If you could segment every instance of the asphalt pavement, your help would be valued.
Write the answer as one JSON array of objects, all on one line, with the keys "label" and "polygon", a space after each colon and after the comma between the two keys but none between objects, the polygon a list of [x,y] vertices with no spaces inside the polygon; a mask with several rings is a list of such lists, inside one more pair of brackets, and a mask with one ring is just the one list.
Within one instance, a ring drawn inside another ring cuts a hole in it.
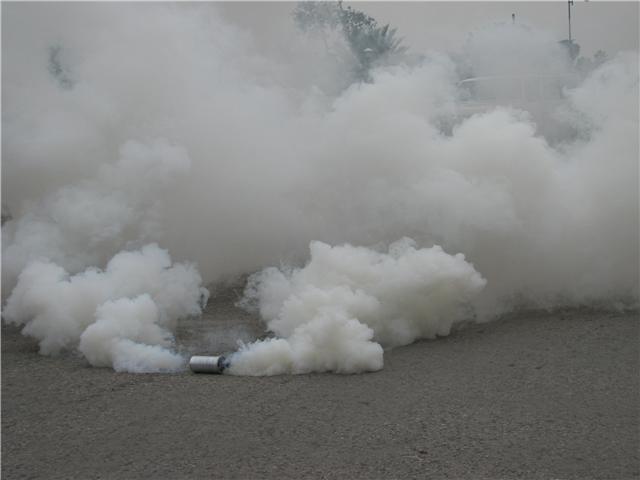
[{"label": "asphalt pavement", "polygon": [[[385,367],[381,372],[357,375],[319,374],[257,378],[190,374],[124,374],[90,366],[80,356],[69,354],[54,358],[37,355],[37,345],[13,327],[2,326],[2,479],[259,479],[263,478],[376,479],[635,479],[640,477],[639,440],[639,313],[610,313],[585,310],[554,312],[530,312],[514,314],[487,324],[468,326],[443,339],[420,342],[385,352]],[[179,329],[177,339],[193,353],[232,348],[237,338],[247,341],[261,333],[259,321],[233,307],[232,295],[213,300],[205,317]]]}]

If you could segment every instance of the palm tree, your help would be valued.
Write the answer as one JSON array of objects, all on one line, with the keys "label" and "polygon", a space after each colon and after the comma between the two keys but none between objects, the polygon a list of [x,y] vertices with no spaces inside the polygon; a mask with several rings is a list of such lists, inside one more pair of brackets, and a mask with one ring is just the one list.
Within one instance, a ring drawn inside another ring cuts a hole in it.
[{"label": "palm tree", "polygon": [[397,30],[389,25],[379,26],[374,18],[361,11],[355,9],[350,6],[343,7],[341,0],[336,3],[307,1],[299,3],[293,13],[294,20],[300,29],[305,32],[321,33],[326,47],[326,38],[325,31],[341,30],[350,51],[355,61],[353,68],[356,81],[371,82],[370,70],[377,65],[394,61],[400,58],[409,49],[402,45],[402,39],[396,36]]}]

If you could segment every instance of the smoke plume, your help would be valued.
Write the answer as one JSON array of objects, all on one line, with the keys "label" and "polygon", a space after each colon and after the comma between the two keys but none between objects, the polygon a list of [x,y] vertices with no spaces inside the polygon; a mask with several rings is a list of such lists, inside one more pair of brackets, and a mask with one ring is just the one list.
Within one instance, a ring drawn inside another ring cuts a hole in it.
[{"label": "smoke plume", "polygon": [[200,314],[202,305],[206,304],[209,292],[201,286],[202,279],[192,264],[172,264],[168,252],[151,243],[138,251],[119,253],[111,259],[103,271],[93,268],[72,276],[60,266],[48,261],[33,261],[24,269],[4,308],[3,315],[6,322],[24,326],[23,333],[39,340],[40,354],[56,354],[63,350],[77,347],[93,366],[111,366],[118,371],[147,372],[179,369],[184,363],[182,358],[168,349],[173,343],[171,330],[179,318]]},{"label": "smoke plume", "polygon": [[391,347],[409,344],[417,339],[448,335],[453,324],[469,315],[468,302],[481,291],[486,282],[460,254],[453,256],[447,254],[439,247],[417,250],[412,240],[404,239],[390,245],[388,253],[379,253],[369,249],[350,246],[332,247],[320,242],[310,244],[311,259],[304,268],[286,272],[271,267],[250,278],[244,301],[249,306],[254,303],[267,323],[268,329],[280,338],[269,339],[244,347],[230,359],[230,373],[260,375],[322,371],[349,373],[379,370],[383,364],[383,347]]},{"label": "smoke plume", "polygon": [[[550,34],[518,24],[496,25],[475,31],[461,52],[412,52],[404,62],[376,63],[363,82],[346,83],[339,51],[327,51],[319,39],[290,29],[263,43],[253,32],[227,21],[216,4],[6,4],[3,6],[2,204],[12,217],[2,227],[3,318],[38,340],[42,354],[78,349],[91,364],[129,371],[177,370],[184,363],[174,350],[170,333],[180,318],[200,314],[205,285],[252,272],[245,305],[254,305],[275,337],[244,347],[234,358],[233,373],[262,374],[317,371],[357,372],[382,368],[382,349],[444,334],[462,319],[490,319],[507,310],[526,307],[638,305],[638,52],[617,53],[589,74],[577,74],[566,52]],[[553,102],[524,104],[494,101],[475,108],[462,79],[489,75],[570,78]]]}]

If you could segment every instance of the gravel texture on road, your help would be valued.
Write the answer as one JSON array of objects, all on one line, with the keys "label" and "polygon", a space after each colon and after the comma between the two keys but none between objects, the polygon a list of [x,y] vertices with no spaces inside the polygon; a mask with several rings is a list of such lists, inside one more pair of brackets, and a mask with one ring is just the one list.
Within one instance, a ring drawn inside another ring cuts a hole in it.
[{"label": "gravel texture on road", "polygon": [[[190,374],[124,374],[89,366],[83,358],[70,354],[55,358],[39,356],[35,341],[21,336],[15,327],[2,326],[2,479],[206,479],[302,478],[369,479],[406,478],[497,479],[639,479],[639,314],[573,310],[552,313],[532,312],[514,314],[487,324],[468,325],[446,338],[422,342],[385,352],[385,367],[381,372],[358,375],[319,374],[257,378]],[[216,353],[234,348],[236,339],[249,341],[262,333],[258,320],[233,307],[233,292],[215,297],[203,318],[185,323],[176,335],[185,353]]]}]

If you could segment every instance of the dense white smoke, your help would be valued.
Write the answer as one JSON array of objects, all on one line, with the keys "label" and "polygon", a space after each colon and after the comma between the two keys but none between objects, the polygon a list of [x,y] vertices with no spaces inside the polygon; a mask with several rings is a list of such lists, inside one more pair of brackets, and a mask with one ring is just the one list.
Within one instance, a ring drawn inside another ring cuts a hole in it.
[{"label": "dense white smoke", "polygon": [[183,357],[166,349],[173,343],[170,333],[159,325],[160,312],[156,304],[147,293],[133,299],[121,298],[115,301],[109,301],[99,306],[95,312],[96,321],[87,328],[80,337],[79,349],[93,366],[111,366],[117,371],[141,372],[158,371],[176,371],[184,365]]},{"label": "dense white smoke", "polygon": [[[199,312],[200,273],[205,284],[280,263],[301,267],[310,241],[371,247],[322,247],[351,265],[368,258],[437,258],[435,244],[449,253],[462,253],[488,283],[482,292],[440,276],[397,281],[416,292],[443,281],[451,299],[471,303],[468,317],[489,318],[506,309],[528,306],[637,304],[638,294],[638,52],[617,54],[547,109],[571,134],[548,141],[542,121],[524,106],[490,105],[472,115],[465,114],[460,71],[478,75],[563,75],[572,69],[561,48],[543,31],[503,25],[476,32],[458,57],[433,52],[410,65],[381,67],[371,73],[372,83],[354,84],[337,94],[328,72],[340,75],[339,63],[307,38],[283,36],[276,54],[255,43],[250,32],[225,22],[214,5],[53,3],[3,5],[3,207],[13,216],[2,228],[3,317],[40,341],[42,354],[77,347],[94,364],[134,371],[175,368],[180,362],[168,349],[173,321]],[[398,345],[379,327],[441,307],[389,307],[397,302],[349,279],[318,286],[316,278],[304,283],[309,267],[319,263],[315,249],[308,267],[281,274],[260,274],[254,282],[263,317],[281,340],[269,340],[244,352],[281,348],[273,371],[370,370],[382,363],[379,345]],[[289,300],[304,299],[319,287],[340,295],[332,315],[309,308],[295,323],[298,329],[279,330]],[[129,288],[129,275],[111,273],[121,258],[158,257],[156,273]],[[347,291],[379,302],[381,311],[365,314],[351,311]],[[326,342],[328,360],[282,360],[302,357],[308,340]],[[403,236],[415,239],[415,249],[397,257],[377,253]],[[179,261],[190,261],[198,266],[172,265],[167,255],[132,251],[156,241]],[[287,296],[268,297],[272,282],[288,285]],[[405,338],[430,336],[434,316],[424,315],[425,329]],[[337,355],[365,345],[366,359]],[[271,372],[261,359],[252,372]],[[335,275],[330,264],[318,278]],[[417,262],[426,272],[435,266]],[[458,311],[445,324],[460,319]]]},{"label": "dense white smoke", "polygon": [[472,75],[476,77],[506,75],[564,75],[571,72],[570,59],[564,46],[549,32],[529,27],[525,24],[515,23],[501,23],[493,25],[486,26],[468,34],[461,56],[462,66],[470,71]]},{"label": "dense white smoke", "polygon": [[95,178],[79,181],[21,206],[20,215],[15,221],[8,222],[3,229],[3,284],[10,288],[23,268],[31,261],[44,258],[57,263],[66,269],[76,272],[93,265],[103,265],[111,255],[127,245],[138,246],[161,235],[161,196],[169,185],[175,185],[178,175],[188,173],[190,160],[184,148],[170,145],[165,141],[157,139],[148,143],[128,141],[120,149],[118,160],[112,165],[108,164],[100,165]]},{"label": "dense white smoke", "polygon": [[454,322],[469,317],[468,303],[487,283],[460,254],[453,256],[447,254],[439,247],[416,249],[413,240],[405,239],[392,244],[387,254],[348,245],[332,247],[318,241],[310,245],[311,260],[304,268],[286,272],[271,267],[255,275],[249,281],[244,302],[255,302],[270,331],[281,338],[269,339],[246,346],[230,358],[232,374],[266,375],[320,371],[347,373],[379,370],[383,364],[383,348],[409,344],[417,339],[448,335]]},{"label": "dense white smoke", "polygon": [[118,371],[146,372],[151,371],[169,371],[179,369],[184,363],[183,358],[166,349],[172,345],[171,330],[179,318],[199,314],[208,297],[208,291],[201,286],[202,279],[193,265],[177,263],[172,265],[168,252],[151,243],[138,251],[120,252],[110,260],[104,271],[92,268],[71,277],[64,268],[48,261],[33,261],[24,269],[3,311],[3,317],[6,322],[24,326],[23,333],[38,339],[41,354],[55,354],[64,349],[77,347],[93,366],[111,366]]}]

